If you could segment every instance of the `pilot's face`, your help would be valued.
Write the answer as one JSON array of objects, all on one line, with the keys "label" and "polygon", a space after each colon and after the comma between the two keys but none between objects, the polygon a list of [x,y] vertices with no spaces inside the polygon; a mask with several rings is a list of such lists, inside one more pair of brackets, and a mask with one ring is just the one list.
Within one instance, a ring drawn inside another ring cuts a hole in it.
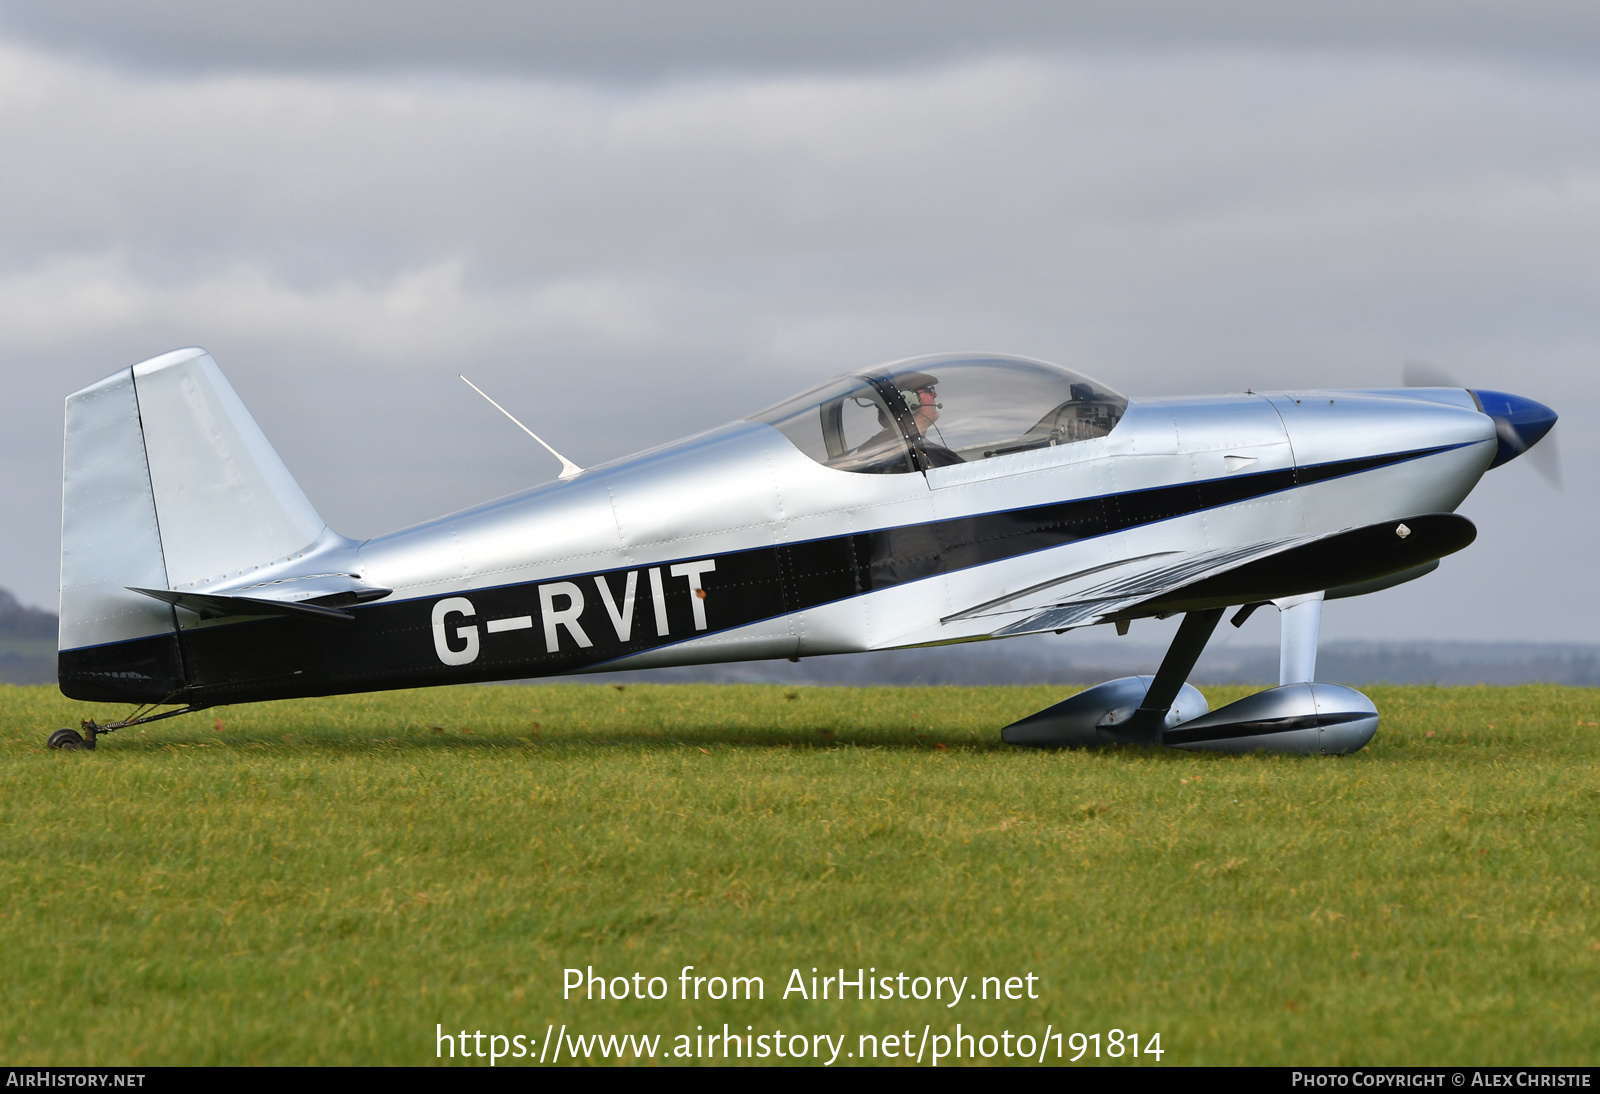
[{"label": "pilot's face", "polygon": [[936,393],[932,386],[916,389],[917,404],[913,409],[913,420],[919,431],[925,433],[929,428],[941,416],[936,404]]}]

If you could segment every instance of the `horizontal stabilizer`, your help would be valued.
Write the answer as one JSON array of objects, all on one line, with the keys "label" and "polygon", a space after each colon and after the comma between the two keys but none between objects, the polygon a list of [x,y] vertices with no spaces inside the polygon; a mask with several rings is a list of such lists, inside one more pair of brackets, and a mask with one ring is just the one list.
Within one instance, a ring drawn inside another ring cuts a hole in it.
[{"label": "horizontal stabilizer", "polygon": [[221,590],[222,595],[282,602],[302,603],[331,608],[344,608],[356,604],[379,600],[391,594],[393,590],[364,583],[357,574],[335,573],[320,573],[277,578],[248,584],[235,584]]},{"label": "horizontal stabilizer", "polygon": [[355,616],[348,611],[309,603],[251,597],[129,587],[130,591],[142,594],[198,614],[201,618],[285,616],[320,619],[326,621],[348,624],[355,621]]}]

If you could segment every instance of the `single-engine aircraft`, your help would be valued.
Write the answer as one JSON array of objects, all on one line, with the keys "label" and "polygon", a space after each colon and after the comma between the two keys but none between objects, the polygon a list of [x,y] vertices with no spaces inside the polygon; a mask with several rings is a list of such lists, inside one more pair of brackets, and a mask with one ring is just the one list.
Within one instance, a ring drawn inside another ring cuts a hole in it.
[{"label": "single-engine aircraft", "polygon": [[[1313,680],[1322,603],[1416,580],[1474,539],[1475,526],[1454,512],[1482,475],[1534,446],[1557,420],[1546,406],[1512,394],[1444,387],[1128,399],[1099,381],[1041,361],[987,353],[918,357],[842,376],[735,422],[588,470],[564,460],[560,479],[423,524],[360,542],[335,533],[316,512],[207,352],[190,347],[130,366],[66,399],[59,687],[71,699],[141,704],[127,720],[53,732],[52,748],[94,748],[97,734],[218,704],[659,666],[813,656],[1000,638],[1182,614],[1177,636],[1154,674],[1108,681],[1003,729],[1002,740],[1035,747],[1141,745],[1224,752],[1347,753],[1365,746],[1379,725],[1376,706],[1357,690]],[[1281,612],[1280,685],[1213,711],[1186,678],[1228,608],[1235,624],[1266,604]]]}]

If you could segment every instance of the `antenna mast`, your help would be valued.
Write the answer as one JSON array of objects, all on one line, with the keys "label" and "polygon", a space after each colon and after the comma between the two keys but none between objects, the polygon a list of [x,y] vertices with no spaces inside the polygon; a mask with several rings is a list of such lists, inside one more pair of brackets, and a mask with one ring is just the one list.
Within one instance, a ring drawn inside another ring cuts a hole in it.
[{"label": "antenna mast", "polygon": [[558,477],[564,480],[582,473],[583,469],[562,455],[536,434],[513,415],[464,376],[458,374],[459,378],[526,433],[559,461],[563,467]]}]

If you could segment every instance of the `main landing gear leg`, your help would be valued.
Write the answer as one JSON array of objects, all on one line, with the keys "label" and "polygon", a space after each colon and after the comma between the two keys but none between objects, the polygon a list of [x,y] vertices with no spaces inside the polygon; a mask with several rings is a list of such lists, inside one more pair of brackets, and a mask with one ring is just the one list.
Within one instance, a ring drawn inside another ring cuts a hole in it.
[{"label": "main landing gear leg", "polygon": [[[92,719],[85,719],[80,723],[81,731],[65,728],[57,729],[49,735],[47,742],[48,748],[62,750],[95,750],[98,735],[205,709],[199,705],[189,705],[178,709],[154,714],[140,715],[138,711],[128,719],[105,724],[98,724]],[[152,704],[138,709],[148,710],[159,704]]]},{"label": "main landing gear leg", "polygon": [[1324,593],[1317,592],[1273,602],[1280,612],[1280,686],[1314,681]]},{"label": "main landing gear leg", "polygon": [[1122,726],[1113,732],[1116,738],[1127,744],[1159,744],[1175,701],[1221,619],[1225,609],[1215,608],[1187,613],[1144,698],[1131,718]]}]

